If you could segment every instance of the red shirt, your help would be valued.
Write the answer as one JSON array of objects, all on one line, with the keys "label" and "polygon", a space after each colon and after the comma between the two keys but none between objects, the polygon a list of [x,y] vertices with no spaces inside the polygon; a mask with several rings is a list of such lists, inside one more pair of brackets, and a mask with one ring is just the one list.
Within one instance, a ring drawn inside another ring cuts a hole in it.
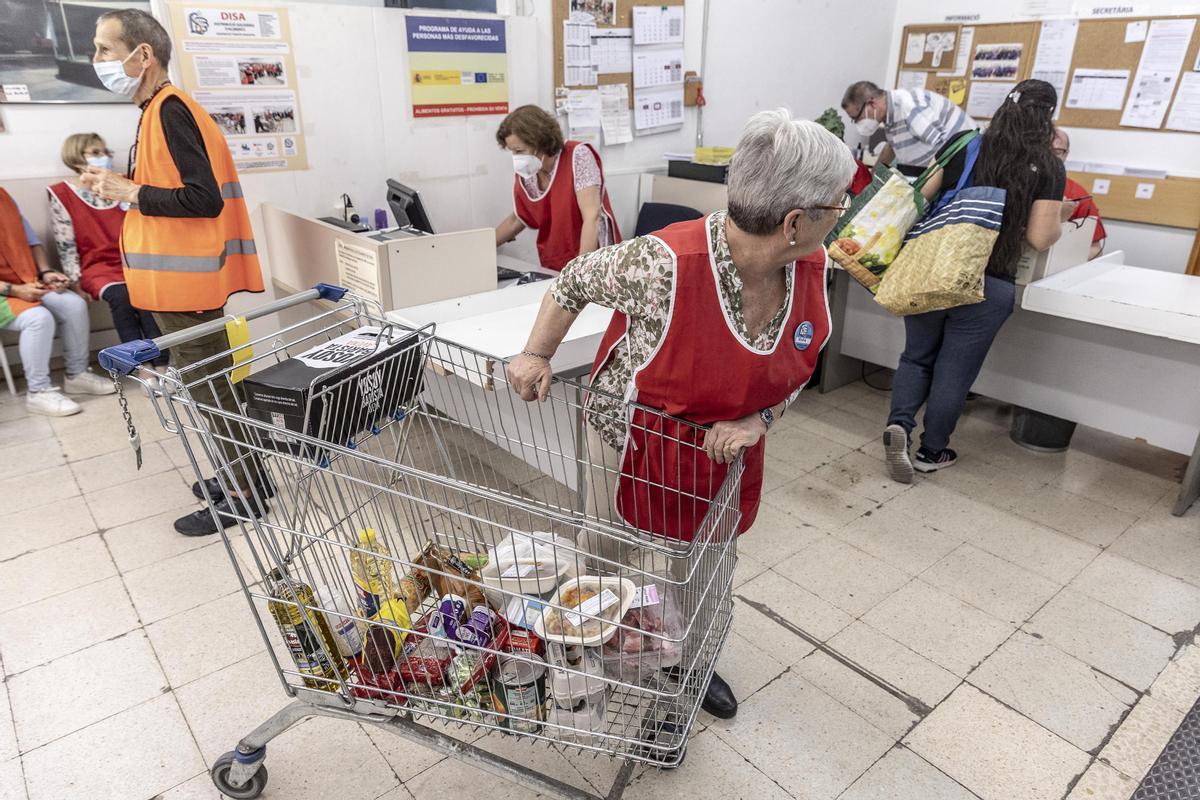
[{"label": "red shirt", "polygon": [[[634,408],[626,438],[617,493],[617,511],[633,527],[672,539],[691,541],[731,466],[715,464],[702,450],[705,424],[738,419],[781,402],[809,380],[831,329],[825,281],[826,255],[823,247],[796,261],[786,318],[772,350],[756,350],[741,339],[722,308],[708,234],[708,220],[703,218],[674,224],[654,234],[674,253],[677,264],[671,314],[659,348],[634,372],[632,401],[696,424],[692,425]],[[740,487],[738,533],[746,531],[755,520],[761,494],[766,439],[744,452]],[[593,374],[601,368],[627,331],[623,314],[615,314],[598,352]],[[735,501],[729,497],[728,512],[733,513]]]},{"label": "red shirt", "polygon": [[98,301],[103,289],[112,283],[125,283],[119,244],[121,230],[126,213],[118,204],[106,209],[97,209],[84,202],[65,181],[49,186],[49,191],[56,196],[70,216],[80,263],[80,287]]},{"label": "red shirt", "polygon": [[1088,217],[1093,217],[1097,220],[1093,239],[1093,244],[1103,241],[1106,237],[1106,232],[1102,222],[1099,210],[1090,196],[1089,192],[1080,184],[1067,177],[1064,193],[1064,200],[1073,200],[1082,199],[1069,219],[1074,220],[1086,219]]}]

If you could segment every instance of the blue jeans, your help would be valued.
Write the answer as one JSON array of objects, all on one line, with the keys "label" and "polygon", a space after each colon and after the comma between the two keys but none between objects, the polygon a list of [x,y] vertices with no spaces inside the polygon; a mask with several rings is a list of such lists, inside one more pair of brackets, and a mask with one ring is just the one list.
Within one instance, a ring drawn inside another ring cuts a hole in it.
[{"label": "blue jeans", "polygon": [[985,280],[985,300],[980,303],[905,317],[906,343],[893,383],[892,402],[888,424],[900,424],[911,434],[916,426],[916,413],[925,404],[924,427],[921,444],[929,450],[938,451],[947,447],[963,408],[967,396],[978,375],[993,341],[1014,307],[1015,287],[1013,282],[987,276]]}]

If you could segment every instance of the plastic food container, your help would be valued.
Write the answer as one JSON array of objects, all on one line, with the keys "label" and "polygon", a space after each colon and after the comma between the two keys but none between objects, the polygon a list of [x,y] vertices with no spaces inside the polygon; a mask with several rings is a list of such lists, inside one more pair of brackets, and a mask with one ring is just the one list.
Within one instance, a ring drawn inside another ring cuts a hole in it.
[{"label": "plastic food container", "polygon": [[[543,640],[569,646],[591,647],[601,645],[615,634],[619,628],[614,624],[626,614],[637,590],[635,584],[627,579],[614,577],[585,576],[571,579],[561,584],[535,623],[535,633]],[[564,610],[552,606],[561,606]]]},{"label": "plastic food container", "polygon": [[497,547],[489,550],[487,564],[482,567],[479,576],[486,587],[484,593],[493,607],[504,610],[513,595],[526,595],[545,596],[554,591],[560,583],[575,576],[577,556],[569,539],[546,532],[512,533],[499,543]]}]

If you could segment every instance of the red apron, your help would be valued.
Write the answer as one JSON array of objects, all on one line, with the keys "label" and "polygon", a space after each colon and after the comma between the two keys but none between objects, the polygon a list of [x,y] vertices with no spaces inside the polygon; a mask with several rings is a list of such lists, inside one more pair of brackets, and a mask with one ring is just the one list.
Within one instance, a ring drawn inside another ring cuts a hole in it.
[{"label": "red apron", "polygon": [[[755,351],[737,336],[721,305],[708,234],[708,219],[680,222],[654,234],[674,253],[677,262],[672,310],[663,340],[648,361],[635,370],[630,399],[701,426],[740,418],[781,402],[809,380],[830,331],[825,272],[827,259],[823,248],[797,260],[787,316],[773,350]],[[691,541],[730,467],[713,463],[702,450],[705,431],[635,409],[628,429],[617,493],[617,510],[630,526],[668,538]],[[743,453],[744,470],[741,480],[739,534],[748,530],[755,520],[761,495],[765,439]],[[593,378],[626,334],[625,315],[615,314],[603,339],[593,370]]]},{"label": "red apron", "polygon": [[537,200],[531,199],[521,182],[520,176],[514,176],[514,205],[517,216],[525,226],[538,231],[537,246],[541,266],[559,271],[570,261],[579,255],[579,246],[583,220],[576,196],[573,166],[573,154],[576,147],[582,146],[590,148],[601,171],[602,214],[607,216],[612,225],[613,244],[619,243],[621,238],[605,187],[602,162],[597,152],[588,144],[568,140],[560,154],[547,191]]},{"label": "red apron", "polygon": [[65,181],[48,187],[50,191],[58,198],[71,218],[80,265],[80,287],[95,299],[100,299],[100,291],[111,283],[125,283],[119,242],[125,211],[117,204],[108,209],[97,209],[85,203]]}]

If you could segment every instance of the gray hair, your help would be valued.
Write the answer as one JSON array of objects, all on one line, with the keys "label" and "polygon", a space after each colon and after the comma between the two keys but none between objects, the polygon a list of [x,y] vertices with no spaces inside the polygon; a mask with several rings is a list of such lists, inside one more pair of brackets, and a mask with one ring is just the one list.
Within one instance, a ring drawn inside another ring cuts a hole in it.
[{"label": "gray hair", "polygon": [[165,69],[169,64],[172,52],[172,46],[169,36],[163,26],[150,14],[139,9],[128,8],[106,12],[97,19],[97,24],[110,20],[118,20],[121,25],[120,41],[131,51],[143,43],[148,44],[159,65]]},{"label": "gray hair", "polygon": [[819,124],[804,120],[793,120],[788,109],[758,112],[751,117],[737,145],[727,176],[729,217],[739,229],[751,234],[765,235],[774,231],[792,209],[810,209],[809,218],[820,217],[821,210],[811,210],[813,206],[834,204],[846,190],[855,172],[854,161],[847,146]]},{"label": "gray hair", "polygon": [[864,80],[853,83],[846,90],[843,96],[841,107],[845,109],[852,104],[861,106],[871,99],[887,93],[873,82]]}]

